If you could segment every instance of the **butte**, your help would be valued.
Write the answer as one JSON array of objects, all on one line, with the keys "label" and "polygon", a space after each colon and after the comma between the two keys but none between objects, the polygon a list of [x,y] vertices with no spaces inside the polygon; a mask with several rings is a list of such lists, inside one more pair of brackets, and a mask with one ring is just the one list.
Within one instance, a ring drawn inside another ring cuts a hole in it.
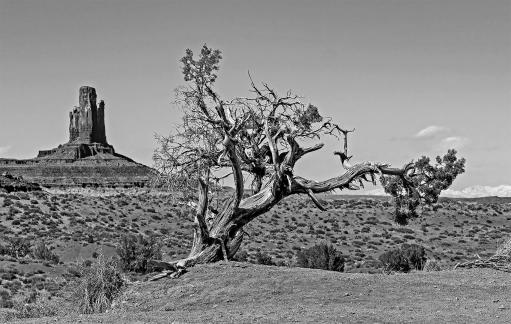
[{"label": "butte", "polygon": [[143,187],[148,185],[155,170],[115,152],[114,147],[107,142],[105,127],[105,104],[103,100],[96,104],[96,90],[92,87],[84,86],[79,89],[79,106],[73,108],[69,115],[69,141],[51,150],[40,150],[36,158],[23,160],[0,158],[0,174],[8,174],[22,178],[27,181],[39,184],[46,187]]}]

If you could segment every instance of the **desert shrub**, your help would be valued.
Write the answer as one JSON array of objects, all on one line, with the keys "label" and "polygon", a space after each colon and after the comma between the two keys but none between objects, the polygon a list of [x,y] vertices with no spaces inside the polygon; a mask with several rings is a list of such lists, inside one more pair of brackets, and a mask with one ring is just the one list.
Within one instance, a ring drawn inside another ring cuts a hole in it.
[{"label": "desert shrub", "polygon": [[345,261],[344,258],[340,252],[336,250],[334,246],[324,243],[319,244],[305,250],[298,252],[297,257],[297,263],[298,267],[320,269],[340,272],[344,271],[344,265]]},{"label": "desert shrub", "polygon": [[7,248],[7,254],[15,258],[20,258],[25,256],[29,254],[30,252],[30,245],[29,241],[23,238],[12,238],[11,240],[10,238]]},{"label": "desert shrub", "polygon": [[0,255],[9,255],[9,250],[8,246],[3,246],[5,245],[0,244]]},{"label": "desert shrub", "polygon": [[10,292],[9,291],[4,289],[0,289],[0,308],[12,308],[14,304],[13,303]]},{"label": "desert shrub", "polygon": [[7,315],[7,320],[23,319],[32,318],[39,318],[44,317],[53,316],[57,315],[57,310],[60,306],[56,302],[45,299],[38,298],[39,294],[35,291],[32,291],[24,300],[20,301],[15,301],[12,308],[16,311]]},{"label": "desert shrub", "polygon": [[422,270],[426,261],[426,255],[424,247],[416,244],[402,244],[400,248],[388,251],[380,255],[379,259],[383,266],[385,272],[397,271],[398,272],[409,272],[411,269]]},{"label": "desert shrub", "polygon": [[249,253],[244,250],[240,250],[234,255],[233,260],[234,261],[242,262],[246,262],[248,261]]},{"label": "desert shrub", "polygon": [[86,259],[88,260],[84,260],[82,263],[82,266],[85,267],[91,267],[93,263],[93,261],[89,259]]},{"label": "desert shrub", "polygon": [[411,268],[418,270],[422,270],[424,265],[426,261],[426,255],[424,247],[416,244],[404,244],[401,246],[401,250],[404,256],[408,261]]},{"label": "desert shrub", "polygon": [[4,280],[11,281],[15,279],[16,279],[16,275],[15,274],[10,272],[5,272],[7,273],[3,273],[0,277],[0,278]]},{"label": "desert shrub", "polygon": [[511,237],[509,237],[503,240],[502,240],[497,249],[495,255],[498,256],[511,256]]},{"label": "desert shrub", "polygon": [[120,267],[125,271],[131,271],[144,273],[148,270],[147,266],[149,259],[160,260],[162,257],[161,249],[162,245],[156,236],[151,236],[146,239],[141,235],[136,236],[132,235],[126,235],[121,238],[120,243],[116,251],[120,259]]},{"label": "desert shrub", "polygon": [[32,290],[26,298],[25,297],[24,303],[28,304],[33,303],[35,303],[37,300],[37,296],[38,298],[39,294],[36,290]]},{"label": "desert shrub", "polygon": [[125,281],[117,264],[113,259],[107,259],[101,254],[90,267],[81,266],[80,271],[80,279],[78,287],[75,292],[74,298],[80,312],[84,314],[99,313],[103,312],[110,308],[112,302],[120,293],[125,283]]},{"label": "desert shrub", "polygon": [[394,249],[396,250],[391,250],[384,253],[380,255],[379,259],[383,266],[385,272],[390,272],[394,271],[401,272],[410,272],[410,266],[407,260],[400,249]]},{"label": "desert shrub", "polygon": [[45,243],[41,241],[41,242],[37,243],[32,250],[32,255],[37,259],[49,261],[55,264],[58,264],[60,260],[58,256],[49,249]]},{"label": "desert shrub", "polygon": [[438,262],[434,260],[428,259],[427,259],[423,267],[423,271],[429,272],[432,271],[441,271],[442,269]]},{"label": "desert shrub", "polygon": [[255,260],[257,264],[268,265],[275,265],[275,264],[272,259],[271,256],[263,252],[259,251],[255,254]]}]

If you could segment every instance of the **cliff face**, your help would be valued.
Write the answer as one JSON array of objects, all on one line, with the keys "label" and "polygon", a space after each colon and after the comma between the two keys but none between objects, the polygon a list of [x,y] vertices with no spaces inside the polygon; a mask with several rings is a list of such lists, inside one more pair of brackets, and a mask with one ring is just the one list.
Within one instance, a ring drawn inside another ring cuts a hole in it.
[{"label": "cliff face", "polygon": [[103,100],[101,100],[98,107],[97,114],[97,118],[95,130],[95,138],[96,142],[105,144],[107,143],[106,138],[105,123],[104,118],[105,104]]},{"label": "cliff face", "polygon": [[100,101],[99,108],[96,103],[97,96],[94,88],[87,86],[82,86],[79,91],[79,106],[75,107],[69,114],[70,119],[69,128],[69,143],[84,144],[90,144],[94,143],[107,144],[105,131],[104,112],[105,106],[104,101]]}]

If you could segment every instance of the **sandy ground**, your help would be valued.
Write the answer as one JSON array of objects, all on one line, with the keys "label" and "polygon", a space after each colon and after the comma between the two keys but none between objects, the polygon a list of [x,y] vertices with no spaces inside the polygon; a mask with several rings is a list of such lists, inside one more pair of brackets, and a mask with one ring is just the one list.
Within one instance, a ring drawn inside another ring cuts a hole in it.
[{"label": "sandy ground", "polygon": [[478,269],[386,275],[339,273],[318,270],[276,267],[230,262],[195,267],[179,279],[162,279],[158,281],[132,284],[109,313],[94,315],[72,315],[64,317],[28,320],[24,322],[37,323],[210,323],[258,322],[263,323],[315,322],[323,323],[511,323],[511,274],[487,269]]}]

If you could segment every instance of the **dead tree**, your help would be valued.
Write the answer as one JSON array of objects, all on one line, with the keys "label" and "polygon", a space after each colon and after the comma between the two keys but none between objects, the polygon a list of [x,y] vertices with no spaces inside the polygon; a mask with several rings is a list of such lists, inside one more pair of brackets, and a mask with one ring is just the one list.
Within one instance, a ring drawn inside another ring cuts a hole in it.
[{"label": "dead tree", "polygon": [[[333,123],[331,119],[322,117],[315,106],[303,104],[299,97],[289,92],[282,96],[265,83],[258,87],[251,79],[251,96],[224,100],[213,88],[221,57],[220,51],[204,46],[196,61],[191,50],[182,58],[184,78],[189,84],[176,90],[176,102],[183,108],[183,121],[171,135],[158,137],[160,147],[155,151],[154,159],[158,168],[175,190],[199,189],[194,218],[194,234],[192,247],[189,256],[172,264],[182,268],[231,258],[236,254],[244,236],[244,226],[257,217],[267,212],[284,198],[296,194],[307,194],[318,208],[325,210],[315,194],[345,189],[355,190],[368,181],[375,184],[377,175],[400,179],[402,187],[400,191],[396,184],[394,194],[401,194],[420,199],[423,181],[416,182],[422,171],[412,162],[401,168],[392,168],[383,163],[365,162],[348,165],[348,131]],[[295,173],[294,168],[299,160],[323,147],[322,142],[307,146],[303,144],[330,135],[344,138],[343,151],[335,152],[346,170],[343,175],[322,181],[307,179]],[[217,179],[226,175],[232,177],[235,188],[229,199],[216,211],[211,205],[211,187]],[[252,195],[245,196],[245,187],[252,186]]]}]

